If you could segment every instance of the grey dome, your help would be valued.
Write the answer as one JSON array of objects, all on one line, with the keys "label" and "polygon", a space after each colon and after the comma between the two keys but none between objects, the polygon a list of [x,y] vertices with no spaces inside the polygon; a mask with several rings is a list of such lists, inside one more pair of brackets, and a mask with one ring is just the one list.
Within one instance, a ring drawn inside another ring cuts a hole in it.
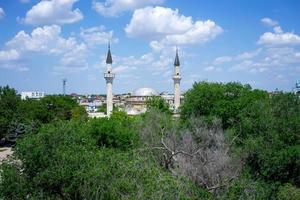
[{"label": "grey dome", "polygon": [[159,95],[154,89],[145,87],[146,88],[140,88],[133,92],[132,95],[133,96],[157,96]]}]

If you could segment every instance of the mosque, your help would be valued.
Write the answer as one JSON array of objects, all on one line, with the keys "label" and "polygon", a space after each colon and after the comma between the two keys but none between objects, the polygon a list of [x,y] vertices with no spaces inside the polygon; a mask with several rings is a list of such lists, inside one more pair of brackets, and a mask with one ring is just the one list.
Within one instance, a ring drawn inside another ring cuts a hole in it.
[{"label": "mosque", "polygon": [[[146,103],[148,99],[152,97],[159,96],[165,100],[170,106],[175,114],[177,113],[180,105],[181,99],[184,97],[181,95],[180,84],[181,78],[180,63],[178,54],[178,50],[176,48],[176,52],[174,64],[173,80],[174,84],[174,94],[165,94],[167,93],[160,94],[151,88],[141,88],[135,91],[130,95],[125,98],[125,107],[124,105],[125,112],[130,115],[135,115],[143,113],[146,111]],[[113,62],[110,48],[109,44],[106,60],[106,70],[104,74],[104,77],[106,81],[106,114],[109,118],[113,110],[113,82],[115,75],[113,72],[112,64]]]}]

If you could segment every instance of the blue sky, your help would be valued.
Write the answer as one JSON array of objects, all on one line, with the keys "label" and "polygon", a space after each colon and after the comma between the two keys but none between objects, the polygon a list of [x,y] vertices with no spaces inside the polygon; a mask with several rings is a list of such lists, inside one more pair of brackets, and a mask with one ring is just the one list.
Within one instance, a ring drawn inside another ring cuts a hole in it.
[{"label": "blue sky", "polygon": [[254,88],[259,88],[271,91],[277,89],[287,91],[291,91],[296,81],[300,79],[300,1],[294,0],[253,0],[249,1],[239,0],[214,0],[210,1],[198,0],[43,0],[0,0],[0,85],[9,85],[20,91],[43,91],[47,93],[60,93],[62,89],[62,78],[67,78],[67,92],[88,93],[105,93],[105,81],[103,77],[108,40],[110,41],[114,61],[113,68],[116,75],[114,82],[114,93],[121,93],[133,91],[141,87],[151,87],[160,92],[164,91],[173,92],[172,74],[176,45],[179,49],[182,72],[182,87],[184,91],[192,87],[193,82],[202,80],[222,82],[237,81],[250,84]]}]

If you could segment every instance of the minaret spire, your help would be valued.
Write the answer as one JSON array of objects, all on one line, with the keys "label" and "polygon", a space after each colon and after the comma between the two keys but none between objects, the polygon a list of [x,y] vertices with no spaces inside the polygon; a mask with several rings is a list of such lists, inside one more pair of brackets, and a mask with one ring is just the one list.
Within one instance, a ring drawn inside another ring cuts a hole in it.
[{"label": "minaret spire", "polygon": [[178,53],[178,49],[176,46],[176,53],[174,63],[174,72],[173,76],[174,86],[174,112],[177,113],[180,105],[180,95],[181,97],[180,90],[181,73],[180,70],[180,63]]},{"label": "minaret spire", "polygon": [[174,66],[180,66],[180,63],[178,53],[178,49],[176,46],[176,54],[174,64]]},{"label": "minaret spire", "polygon": [[108,45],[108,51],[106,60],[106,64],[112,64],[113,60],[112,62],[112,58],[110,48],[110,42]]},{"label": "minaret spire", "polygon": [[106,72],[104,73],[104,77],[106,81],[107,95],[106,97],[107,113],[108,118],[111,114],[113,110],[113,96],[112,91],[113,79],[115,78],[115,74],[112,71],[112,58],[110,48],[110,42],[108,45],[108,51],[106,61],[107,69],[106,67]]}]

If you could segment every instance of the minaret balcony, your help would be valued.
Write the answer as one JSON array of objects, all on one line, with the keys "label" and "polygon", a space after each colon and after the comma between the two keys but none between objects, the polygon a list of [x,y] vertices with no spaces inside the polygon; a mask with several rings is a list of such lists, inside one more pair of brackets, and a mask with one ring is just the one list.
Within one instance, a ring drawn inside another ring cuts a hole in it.
[{"label": "minaret balcony", "polygon": [[180,81],[181,80],[181,76],[179,75],[174,75],[173,78],[174,81]]},{"label": "minaret balcony", "polygon": [[115,78],[115,74],[113,73],[104,73],[104,78],[113,78],[111,79]]}]

